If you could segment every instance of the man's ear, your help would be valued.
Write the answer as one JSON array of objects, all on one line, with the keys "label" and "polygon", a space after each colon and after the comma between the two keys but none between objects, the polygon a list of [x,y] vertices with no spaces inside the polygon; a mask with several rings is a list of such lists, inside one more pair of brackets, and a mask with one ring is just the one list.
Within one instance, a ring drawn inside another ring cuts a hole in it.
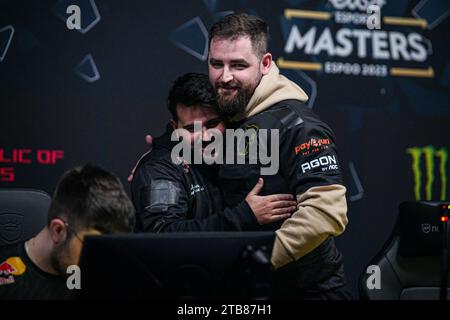
[{"label": "man's ear", "polygon": [[57,245],[65,241],[67,237],[67,229],[66,225],[64,221],[58,218],[53,218],[50,222],[49,226],[50,234],[52,240],[55,245]]},{"label": "man's ear", "polygon": [[169,123],[173,130],[175,130],[179,127],[178,126],[177,122],[173,119],[171,119]]},{"label": "man's ear", "polygon": [[267,53],[263,55],[262,60],[261,58],[260,68],[262,75],[265,75],[269,73],[272,63],[272,57],[271,53]]}]

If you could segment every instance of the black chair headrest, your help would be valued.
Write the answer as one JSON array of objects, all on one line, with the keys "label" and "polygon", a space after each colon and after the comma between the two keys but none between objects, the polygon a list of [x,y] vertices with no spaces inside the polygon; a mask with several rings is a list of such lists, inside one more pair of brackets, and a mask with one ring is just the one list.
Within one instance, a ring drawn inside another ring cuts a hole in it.
[{"label": "black chair headrest", "polygon": [[[448,203],[443,202],[421,201],[408,201],[400,204],[399,208],[398,227],[399,244],[398,255],[405,257],[415,257],[437,255],[441,254],[442,246],[442,223],[440,219],[448,208]],[[442,208],[446,206],[445,210]]]}]

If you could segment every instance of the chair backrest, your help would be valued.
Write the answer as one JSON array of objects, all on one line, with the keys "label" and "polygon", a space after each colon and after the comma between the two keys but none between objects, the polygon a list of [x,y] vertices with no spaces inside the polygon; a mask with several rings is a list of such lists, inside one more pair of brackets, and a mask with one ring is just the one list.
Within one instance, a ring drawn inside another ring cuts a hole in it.
[{"label": "chair backrest", "polygon": [[[368,273],[366,268],[360,277],[359,286],[360,297],[363,299],[376,300],[439,300],[442,257],[439,253],[442,246],[442,232],[439,228],[439,202],[405,202],[400,205],[400,214],[395,225],[393,233],[380,251],[370,262],[368,266],[375,266],[379,268],[379,287],[374,286],[376,280],[374,270]],[[448,289],[447,297],[450,297],[450,290]],[[368,285],[369,281],[373,286]]]},{"label": "chair backrest", "polygon": [[38,233],[45,225],[47,221],[47,215],[51,200],[51,198],[46,192],[32,189],[0,189],[0,247],[29,239]]}]

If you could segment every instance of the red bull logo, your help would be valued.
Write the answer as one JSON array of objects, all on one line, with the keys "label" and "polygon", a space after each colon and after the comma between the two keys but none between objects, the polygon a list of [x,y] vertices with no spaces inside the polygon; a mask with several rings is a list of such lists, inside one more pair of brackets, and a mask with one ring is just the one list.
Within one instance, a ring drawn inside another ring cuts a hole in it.
[{"label": "red bull logo", "polygon": [[15,268],[10,264],[8,262],[4,261],[4,262],[0,264],[0,275],[8,275],[13,273],[16,272]]},{"label": "red bull logo", "polygon": [[24,273],[26,269],[25,265],[20,257],[10,257],[5,261],[1,263],[0,264],[0,275],[6,275],[4,276],[13,275],[17,276]]}]

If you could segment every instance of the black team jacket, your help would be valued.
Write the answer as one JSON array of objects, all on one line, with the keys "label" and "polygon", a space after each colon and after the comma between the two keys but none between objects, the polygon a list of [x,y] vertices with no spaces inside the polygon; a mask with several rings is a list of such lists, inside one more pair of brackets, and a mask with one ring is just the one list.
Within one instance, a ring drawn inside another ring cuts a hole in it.
[{"label": "black team jacket", "polygon": [[176,165],[172,160],[171,155],[172,147],[177,143],[170,140],[172,130],[168,127],[165,133],[153,141],[152,150],[143,156],[138,163],[131,186],[132,198],[137,214],[136,232],[178,232],[201,231],[239,231],[252,230],[258,227],[259,225],[250,207],[244,199],[231,208],[223,208],[222,191],[217,187],[218,169],[217,165],[190,165],[185,162]]}]

